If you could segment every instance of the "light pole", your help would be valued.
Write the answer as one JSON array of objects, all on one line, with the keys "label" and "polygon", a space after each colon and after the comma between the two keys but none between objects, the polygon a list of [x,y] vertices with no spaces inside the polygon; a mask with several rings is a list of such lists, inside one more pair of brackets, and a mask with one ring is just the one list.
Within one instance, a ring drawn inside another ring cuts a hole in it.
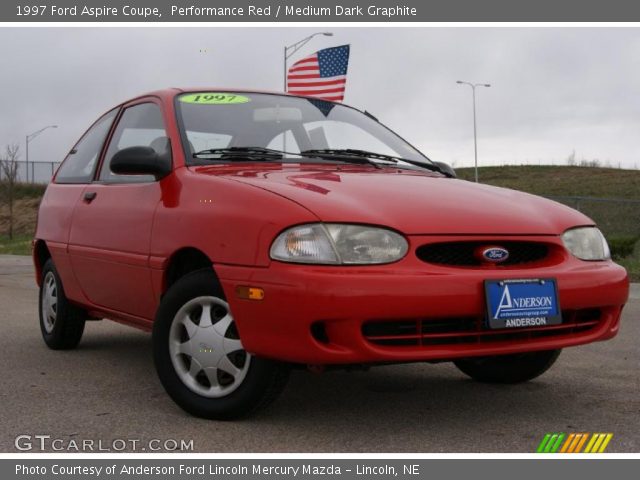
[{"label": "light pole", "polygon": [[288,91],[287,90],[287,62],[289,58],[307,43],[314,37],[318,35],[333,36],[333,33],[329,32],[317,32],[289,46],[284,46],[284,92]]},{"label": "light pole", "polygon": [[472,90],[473,108],[473,114],[474,136],[474,146],[475,168],[475,182],[478,183],[478,169],[477,146],[477,138],[476,115],[476,102],[475,87],[490,87],[490,84],[472,83],[458,80],[456,83],[470,86]]},{"label": "light pole", "polygon": [[[26,178],[27,184],[29,181],[29,142],[34,139],[46,130],[50,128],[57,128],[57,125],[49,125],[44,127],[37,131],[25,136],[26,142],[26,149],[25,153],[26,161]],[[32,181],[34,180],[32,177]],[[31,176],[34,177],[34,175]]]}]

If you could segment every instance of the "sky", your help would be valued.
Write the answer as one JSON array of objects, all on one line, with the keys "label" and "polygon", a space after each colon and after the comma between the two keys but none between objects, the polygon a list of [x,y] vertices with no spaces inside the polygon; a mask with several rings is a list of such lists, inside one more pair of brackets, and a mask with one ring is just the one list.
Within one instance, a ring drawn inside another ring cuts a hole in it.
[{"label": "sky", "polygon": [[622,168],[640,168],[640,28],[598,28],[410,27],[319,27],[311,28],[259,27],[216,27],[0,28],[0,152],[7,143],[20,143],[23,160],[25,136],[47,125],[58,124],[29,143],[30,161],[61,161],[86,128],[106,110],[129,98],[151,90],[168,87],[229,87],[283,91],[283,48],[317,31],[333,31],[333,37],[315,36],[290,62],[326,47],[349,44],[351,48],[345,103],[367,110],[433,159],[461,167],[474,165],[472,99],[470,87],[456,84],[456,80],[491,84],[490,88],[477,88],[478,161],[480,165],[526,164],[565,164],[569,155]]}]

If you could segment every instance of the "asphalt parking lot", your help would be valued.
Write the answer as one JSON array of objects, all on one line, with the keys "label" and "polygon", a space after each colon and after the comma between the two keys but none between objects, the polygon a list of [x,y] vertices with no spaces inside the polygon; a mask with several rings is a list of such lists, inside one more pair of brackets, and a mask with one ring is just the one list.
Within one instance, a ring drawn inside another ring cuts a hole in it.
[{"label": "asphalt parking lot", "polygon": [[[565,350],[554,367],[541,378],[526,384],[509,387],[474,383],[449,364],[420,364],[374,368],[367,372],[332,372],[319,375],[295,370],[285,391],[275,404],[255,417],[237,422],[213,422],[193,418],[182,412],[167,396],[156,377],[152,361],[150,335],[108,321],[88,323],[79,349],[60,353],[47,349],[41,339],[37,319],[37,293],[29,258],[0,256],[0,379],[0,452],[16,452],[15,439],[18,435],[50,435],[61,448],[73,448],[73,441],[94,440],[93,449],[122,448],[116,439],[138,440],[137,449],[142,450],[149,440],[161,440],[152,446],[161,447],[165,440],[192,440],[195,452],[533,452],[546,432],[612,432],[614,436],[607,452],[640,452],[640,285],[635,285],[623,318],[621,332],[614,340]],[[33,442],[35,452],[39,452],[39,442]]]}]

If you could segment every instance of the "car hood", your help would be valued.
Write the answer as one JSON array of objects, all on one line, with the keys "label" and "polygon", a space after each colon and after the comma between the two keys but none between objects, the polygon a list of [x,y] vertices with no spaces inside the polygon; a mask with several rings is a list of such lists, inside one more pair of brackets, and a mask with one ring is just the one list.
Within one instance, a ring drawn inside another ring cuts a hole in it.
[{"label": "car hood", "polygon": [[252,164],[239,166],[211,166],[194,168],[198,173],[224,178],[267,190],[302,205],[324,222],[342,222],[384,225],[408,234],[516,234],[557,235],[571,227],[594,224],[589,218],[570,208],[544,198],[512,190],[443,177],[431,172],[387,168],[377,169],[367,166],[256,165]]}]

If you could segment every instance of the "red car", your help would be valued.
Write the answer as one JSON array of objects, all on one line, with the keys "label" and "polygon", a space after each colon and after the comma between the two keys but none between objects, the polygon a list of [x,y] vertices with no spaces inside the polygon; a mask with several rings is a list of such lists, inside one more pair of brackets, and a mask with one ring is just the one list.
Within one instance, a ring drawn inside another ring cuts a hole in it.
[{"label": "red car", "polygon": [[189,413],[208,418],[234,418],[266,405],[282,390],[291,364],[314,367],[450,361],[471,377],[481,381],[511,383],[532,379],[551,367],[562,348],[611,338],[616,334],[628,291],[627,271],[612,262],[604,237],[589,218],[565,206],[525,193],[457,180],[451,167],[432,161],[369,114],[334,102],[272,93],[167,89],[139,97],[107,111],[82,137],[59,168],[41,203],[33,254],[40,291],[40,324],[45,343],[54,350],[77,347],[87,320],[107,318],[153,332],[154,361],[161,382],[174,401]]}]

